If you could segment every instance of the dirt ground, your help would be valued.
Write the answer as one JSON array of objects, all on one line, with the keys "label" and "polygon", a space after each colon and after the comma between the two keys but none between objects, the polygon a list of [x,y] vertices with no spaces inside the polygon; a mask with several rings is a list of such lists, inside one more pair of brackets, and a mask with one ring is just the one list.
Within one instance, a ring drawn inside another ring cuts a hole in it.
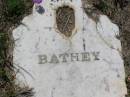
[{"label": "dirt ground", "polygon": [[[11,63],[8,51],[9,46],[10,42],[9,41],[11,38],[9,34],[12,30],[14,28],[18,25],[20,24],[20,22],[24,16],[30,14],[30,13],[32,9],[32,4],[31,0],[21,0],[25,3],[23,3],[24,7],[24,10],[23,7],[18,7],[19,10],[22,10],[22,13],[17,12],[13,10],[14,11],[9,11],[6,9],[8,9],[6,0],[0,0],[0,93],[1,95],[3,92],[3,96],[0,96],[1,97],[21,97],[16,95],[20,94],[29,94],[30,90],[25,90],[27,89],[21,90],[17,90],[19,91],[15,93],[15,95],[8,96],[8,95],[13,94],[14,88],[13,88],[11,92],[12,85],[14,85],[13,81],[14,79],[14,74],[10,69]],[[121,40],[122,44],[122,56],[124,60],[125,66],[126,76],[126,80],[128,91],[128,95],[126,95],[126,97],[130,97],[130,0],[82,0],[83,4],[83,7],[87,15],[88,15],[93,19],[98,22],[98,18],[99,14],[104,14],[108,16],[112,21],[114,23],[118,25],[120,29],[120,35],[116,37],[119,38]],[[31,95],[27,96],[23,96],[22,97],[32,97]],[[63,29],[59,29],[64,32],[65,32],[63,27]],[[74,19],[71,18],[72,21],[75,22]],[[59,23],[62,22],[62,18],[61,21],[58,21]],[[7,44],[8,45],[3,45],[3,44]],[[10,64],[10,66],[6,65],[9,64]],[[1,85],[2,86],[4,87],[1,88]],[[89,5],[89,6],[86,5],[90,4]],[[5,92],[6,90],[8,92]],[[7,36],[6,38],[4,37]],[[5,96],[4,93],[6,94]],[[11,12],[11,14],[9,13]],[[8,83],[7,81],[8,79]],[[60,25],[59,26],[60,28]],[[10,61],[7,61],[8,60]],[[7,72],[8,71],[10,72]],[[11,74],[13,75],[10,75]]]}]

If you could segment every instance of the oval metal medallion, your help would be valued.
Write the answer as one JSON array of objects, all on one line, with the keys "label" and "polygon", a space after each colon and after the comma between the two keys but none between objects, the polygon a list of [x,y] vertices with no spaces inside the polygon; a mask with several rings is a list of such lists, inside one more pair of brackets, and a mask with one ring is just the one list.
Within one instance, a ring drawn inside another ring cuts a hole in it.
[{"label": "oval metal medallion", "polygon": [[64,7],[59,7],[56,11],[56,19],[57,29],[58,29],[60,33],[64,34],[66,37],[70,37],[71,36],[73,31],[75,27],[75,14],[74,9],[68,6],[62,6]]}]

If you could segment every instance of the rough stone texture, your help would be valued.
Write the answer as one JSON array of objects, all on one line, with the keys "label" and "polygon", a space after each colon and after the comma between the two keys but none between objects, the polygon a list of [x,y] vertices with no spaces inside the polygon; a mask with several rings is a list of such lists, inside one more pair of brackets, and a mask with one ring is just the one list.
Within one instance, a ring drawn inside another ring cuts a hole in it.
[{"label": "rough stone texture", "polygon": [[[108,16],[109,16],[110,19],[119,26],[120,30],[120,35],[116,36],[121,40],[122,46],[122,56],[124,60],[125,69],[126,75],[126,81],[128,90],[128,94],[127,97],[130,97],[130,59],[129,61],[130,57],[130,42],[129,44],[130,38],[130,0],[82,0],[84,9],[87,14],[93,19],[93,18],[97,20],[98,20],[98,14],[101,13],[99,14],[104,14]],[[89,4],[92,6],[84,6],[88,4]]]},{"label": "rough stone texture", "polygon": [[[123,61],[121,57],[121,43],[116,37],[119,33],[118,27],[110,21],[107,17],[103,15],[99,15],[99,21],[97,22],[94,21],[85,14],[82,8],[81,0],[73,0],[73,2],[68,0],[64,0],[66,1],[62,1],[56,2],[46,1],[40,5],[45,8],[46,13],[42,15],[38,14],[35,10],[35,5],[34,7],[33,14],[29,16],[24,18],[23,25],[21,25],[13,31],[13,35],[15,40],[14,57],[14,65],[23,68],[18,71],[19,73],[17,76],[17,82],[23,85],[28,85],[34,88],[36,92],[36,97],[69,97],[87,97],[85,96],[94,97],[125,97],[126,92],[124,68]],[[72,34],[71,37],[67,37],[63,34],[57,33],[57,29],[55,25],[55,9],[65,4],[71,6],[75,9],[75,29]],[[67,57],[63,57],[64,54]],[[20,75],[23,74],[24,76]]]}]

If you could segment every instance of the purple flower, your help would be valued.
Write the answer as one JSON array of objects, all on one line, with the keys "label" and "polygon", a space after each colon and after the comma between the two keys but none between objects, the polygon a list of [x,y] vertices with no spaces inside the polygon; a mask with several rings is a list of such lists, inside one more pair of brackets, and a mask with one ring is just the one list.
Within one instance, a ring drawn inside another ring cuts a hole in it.
[{"label": "purple flower", "polygon": [[33,0],[33,2],[38,4],[42,3],[43,0]]}]

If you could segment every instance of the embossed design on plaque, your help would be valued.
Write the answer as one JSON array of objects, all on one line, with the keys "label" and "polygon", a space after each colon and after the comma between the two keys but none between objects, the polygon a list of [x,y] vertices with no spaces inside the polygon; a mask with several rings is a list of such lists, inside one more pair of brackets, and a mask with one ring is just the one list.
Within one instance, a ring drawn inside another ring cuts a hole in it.
[{"label": "embossed design on plaque", "polygon": [[75,27],[75,14],[74,9],[68,6],[62,6],[64,7],[59,7],[56,11],[56,23],[58,31],[63,34],[67,37],[70,37],[71,36],[73,31]]}]

